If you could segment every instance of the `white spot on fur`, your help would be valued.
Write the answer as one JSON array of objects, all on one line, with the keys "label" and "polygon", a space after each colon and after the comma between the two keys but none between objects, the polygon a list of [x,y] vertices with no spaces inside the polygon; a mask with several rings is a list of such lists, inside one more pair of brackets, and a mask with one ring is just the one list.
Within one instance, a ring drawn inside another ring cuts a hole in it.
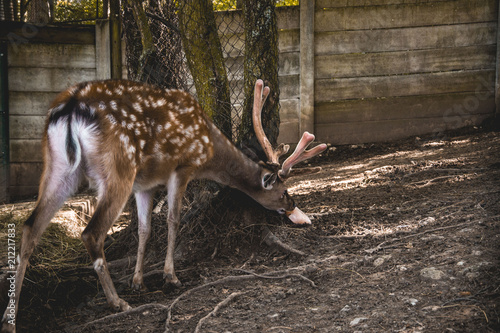
[{"label": "white spot on fur", "polygon": [[109,102],[111,108],[115,111],[117,111],[118,108],[117,105],[116,101],[113,100]]},{"label": "white spot on fur", "polygon": [[117,125],[117,121],[115,117],[111,114],[107,114],[106,117],[109,121],[111,125],[111,127],[115,127],[113,126]]},{"label": "white spot on fur", "polygon": [[140,113],[142,113],[143,110],[140,104],[136,102],[137,103],[133,103],[132,106],[134,109],[135,110]]},{"label": "white spot on fur", "polygon": [[91,87],[90,83],[89,85],[88,83],[80,92],[80,96],[85,97],[83,96],[87,96],[90,93]]}]

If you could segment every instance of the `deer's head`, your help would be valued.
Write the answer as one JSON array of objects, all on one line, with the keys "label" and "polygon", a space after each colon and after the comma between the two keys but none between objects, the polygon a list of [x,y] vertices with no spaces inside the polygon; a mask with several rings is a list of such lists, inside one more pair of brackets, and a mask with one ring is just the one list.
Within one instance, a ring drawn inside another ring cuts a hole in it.
[{"label": "deer's head", "polygon": [[292,174],[290,169],[296,164],[310,158],[322,152],[327,148],[326,144],[320,144],[309,150],[305,150],[315,139],[314,135],[305,131],[295,150],[281,165],[279,162],[279,158],[288,152],[290,146],[281,144],[274,150],[263,129],[261,119],[261,114],[263,106],[270,92],[270,88],[264,85],[263,81],[259,79],[255,83],[253,112],[252,116],[254,129],[256,136],[266,155],[268,160],[267,162],[260,162],[261,166],[261,192],[257,200],[262,205],[266,208],[271,210],[275,210],[281,214],[286,214],[293,223],[298,224],[311,224],[310,219],[296,206],[292,197],[288,194],[285,182]]}]

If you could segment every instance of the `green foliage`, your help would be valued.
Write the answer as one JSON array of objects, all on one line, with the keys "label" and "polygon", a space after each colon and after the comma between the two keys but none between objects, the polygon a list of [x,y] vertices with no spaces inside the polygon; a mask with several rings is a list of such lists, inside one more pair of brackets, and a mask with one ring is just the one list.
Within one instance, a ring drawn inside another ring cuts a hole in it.
[{"label": "green foliage", "polygon": [[102,17],[103,9],[103,4],[102,0],[60,0],[56,1],[55,10],[55,22],[61,22],[76,21],[89,20],[88,24],[89,23],[94,23],[90,20],[94,20],[98,15]]}]

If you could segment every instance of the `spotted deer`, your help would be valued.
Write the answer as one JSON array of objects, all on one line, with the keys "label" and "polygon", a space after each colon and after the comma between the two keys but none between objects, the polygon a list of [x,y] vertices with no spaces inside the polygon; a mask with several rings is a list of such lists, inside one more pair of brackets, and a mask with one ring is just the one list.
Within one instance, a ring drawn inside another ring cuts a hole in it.
[{"label": "spotted deer", "polygon": [[[260,119],[262,108],[270,90],[258,79],[255,85],[253,119],[256,135],[268,157],[268,163],[256,162],[248,157],[226,138],[208,118],[192,96],[180,90],[164,90],[143,84],[124,80],[113,80],[81,83],[72,87],[58,95],[49,109],[43,140],[44,168],[40,183],[38,200],[32,213],[24,224],[15,281],[15,295],[12,300],[17,306],[24,277],[29,258],[52,217],[70,195],[76,191],[84,177],[96,188],[98,200],[95,212],[82,234],[82,239],[90,256],[108,302],[114,310],[123,311],[130,309],[129,304],[118,296],[109,273],[103,249],[107,232],[122,211],[131,193],[134,193],[137,205],[139,244],[132,286],[136,289],[143,289],[143,263],[146,245],[149,236],[153,194],[159,186],[166,186],[168,207],[168,244],[164,270],[165,280],[176,286],[181,285],[174,271],[174,248],[178,229],[182,198],[189,180],[200,178],[210,179],[242,191],[266,208],[287,215],[292,222],[299,224],[311,224],[309,218],[297,208],[284,183],[293,165],[322,152],[327,146],[322,144],[306,151],[307,146],[314,140],[314,136],[306,132],[292,155],[280,166],[278,158],[287,152],[289,146],[281,145],[275,150],[264,133]],[[3,319],[3,331],[14,331],[16,327],[8,324],[13,312],[6,309]]]}]

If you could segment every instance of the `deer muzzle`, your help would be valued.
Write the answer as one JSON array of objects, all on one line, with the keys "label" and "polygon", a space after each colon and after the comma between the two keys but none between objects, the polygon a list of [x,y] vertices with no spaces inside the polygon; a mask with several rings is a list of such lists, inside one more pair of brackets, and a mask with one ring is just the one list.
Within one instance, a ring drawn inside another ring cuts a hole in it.
[{"label": "deer muzzle", "polygon": [[301,211],[298,207],[296,207],[291,211],[286,211],[285,213],[290,220],[295,224],[306,224],[310,225],[311,221],[305,213]]}]

